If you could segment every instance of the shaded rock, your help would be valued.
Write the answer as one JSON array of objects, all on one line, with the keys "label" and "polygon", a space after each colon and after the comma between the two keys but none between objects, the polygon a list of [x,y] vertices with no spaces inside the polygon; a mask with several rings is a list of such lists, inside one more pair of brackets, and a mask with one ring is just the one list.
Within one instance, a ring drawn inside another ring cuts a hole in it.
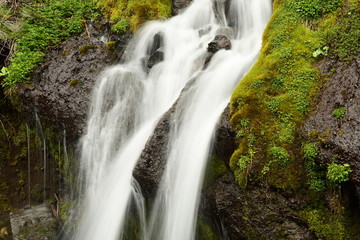
[{"label": "shaded rock", "polygon": [[218,124],[215,131],[214,148],[215,153],[223,160],[227,167],[229,167],[229,161],[233,153],[237,148],[236,137],[236,130],[230,123],[230,119],[229,115],[230,113],[230,109],[228,105],[227,107],[224,111]]},{"label": "shaded rock", "polygon": [[159,49],[153,53],[149,58],[147,62],[147,67],[150,69],[155,65],[164,60],[164,54],[162,50],[163,49]]},{"label": "shaded rock", "polygon": [[[178,101],[185,92],[189,90],[196,79],[192,79],[184,88],[179,98],[167,112],[162,117],[159,121],[155,129],[153,134],[147,142],[133,171],[133,176],[139,184],[142,190],[143,195],[147,198],[151,198],[154,197],[160,182],[165,168],[166,162],[170,128],[170,121],[176,109]],[[215,134],[216,134],[214,145],[214,151],[227,163],[233,152],[236,147],[235,138],[234,138],[236,134],[234,130],[230,125],[229,120],[229,108],[227,107],[222,115],[221,119],[216,128]]]},{"label": "shaded rock", "polygon": [[14,240],[42,240],[55,239],[56,237],[58,224],[56,219],[53,217],[51,209],[49,205],[45,204],[27,209],[21,210],[14,212],[10,213],[10,219],[12,231],[13,236]]},{"label": "shaded rock", "polygon": [[187,7],[192,3],[192,0],[173,0],[173,15],[176,15],[180,13]]},{"label": "shaded rock", "polygon": [[[55,126],[59,129],[66,129],[67,135],[72,139],[77,139],[82,133],[84,128],[88,110],[91,93],[97,77],[100,72],[106,67],[119,61],[120,58],[131,35],[115,36],[109,36],[102,30],[96,30],[95,27],[89,27],[91,37],[85,34],[71,38],[59,45],[49,50],[42,65],[36,70],[32,80],[35,84],[21,86],[20,95],[25,112],[33,116],[35,112],[41,120],[45,120],[50,125]],[[100,40],[106,39],[110,42],[105,43]]]},{"label": "shaded rock", "polygon": [[169,138],[170,124],[171,115],[175,110],[176,102],[171,109],[163,115],[156,127],[153,134],[147,142],[133,171],[133,177],[136,179],[140,186],[143,194],[146,198],[150,198],[154,197],[158,188],[163,173],[165,168],[166,162],[166,158],[167,146]]},{"label": "shaded rock", "polygon": [[249,239],[278,239],[307,240],[316,239],[309,230],[305,222],[298,216],[297,212],[305,206],[305,201],[295,196],[284,196],[279,192],[270,189],[265,186],[252,186],[245,190],[239,188],[232,173],[228,172],[218,179],[203,193],[203,197],[200,206],[201,213],[219,221],[228,239],[234,240]]},{"label": "shaded rock", "polygon": [[[327,59],[320,64],[319,68],[323,74],[328,74],[335,71],[322,89],[318,99],[316,112],[309,117],[305,122],[302,129],[302,135],[306,138],[320,143],[319,158],[323,163],[329,163],[333,161],[337,161],[342,164],[346,163],[350,164],[352,171],[350,175],[350,180],[356,185],[358,199],[360,196],[360,78],[360,58],[358,55],[355,59],[348,63]],[[331,112],[340,107],[346,108],[346,112],[344,118],[338,119]]]},{"label": "shaded rock", "polygon": [[208,49],[207,47],[208,52],[215,53],[220,50],[224,49],[227,50],[231,49],[231,42],[226,36],[222,35],[217,35],[208,45]]}]

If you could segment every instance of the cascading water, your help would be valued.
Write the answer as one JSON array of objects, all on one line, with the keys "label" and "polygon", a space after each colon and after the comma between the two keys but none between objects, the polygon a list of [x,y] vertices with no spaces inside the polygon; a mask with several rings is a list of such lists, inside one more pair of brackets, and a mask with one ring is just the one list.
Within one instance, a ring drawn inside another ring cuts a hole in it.
[{"label": "cascading water", "polygon": [[[143,231],[143,239],[190,240],[194,239],[194,228],[201,184],[215,126],[230,97],[231,93],[238,82],[255,61],[261,44],[261,36],[271,12],[271,0],[232,0],[228,6],[225,1],[215,0],[195,0],[192,5],[181,14],[164,22],[153,22],[148,24],[137,34],[129,45],[124,64],[112,67],[102,73],[95,90],[86,133],[82,139],[82,147],[80,171],[80,189],[84,189],[81,200],[80,218],[72,239],[86,240],[97,239],[114,240],[121,239],[124,223],[132,192],[132,171],[148,139],[151,135],[160,117],[169,109],[179,96],[185,85],[189,83],[178,101],[172,120],[166,168],[147,226]],[[217,52],[203,70],[208,43],[220,32],[232,28],[232,50]],[[144,67],[144,61],[158,36],[162,36],[163,61],[153,66],[148,73]]]}]

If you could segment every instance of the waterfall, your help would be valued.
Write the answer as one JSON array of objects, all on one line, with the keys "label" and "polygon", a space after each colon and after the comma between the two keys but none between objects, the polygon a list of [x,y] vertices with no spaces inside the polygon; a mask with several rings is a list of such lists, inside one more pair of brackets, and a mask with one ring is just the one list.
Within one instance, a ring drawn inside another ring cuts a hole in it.
[{"label": "waterfall", "polygon": [[[110,67],[101,74],[94,91],[86,132],[81,141],[80,182],[80,198],[79,217],[72,239],[116,240],[121,239],[128,207],[132,199],[140,197],[134,194],[133,186],[132,171],[148,139],[152,134],[160,117],[171,107],[178,98],[176,109],[172,116],[166,168],[150,215],[144,223],[142,239],[191,240],[195,238],[194,229],[202,180],[215,126],[228,102],[232,92],[239,81],[254,63],[261,45],[261,36],[271,13],[271,0],[231,0],[229,4],[222,0],[195,0],[183,13],[166,21],[148,23],[135,35],[127,49],[123,64]],[[204,70],[208,44],[218,33],[231,32],[232,49],[218,51]],[[147,70],[146,62],[155,46],[163,51],[164,60]]]}]

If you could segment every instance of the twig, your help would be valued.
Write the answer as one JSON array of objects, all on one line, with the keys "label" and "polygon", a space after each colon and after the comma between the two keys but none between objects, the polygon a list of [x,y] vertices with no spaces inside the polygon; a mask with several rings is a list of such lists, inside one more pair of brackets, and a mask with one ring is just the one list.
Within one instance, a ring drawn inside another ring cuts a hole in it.
[{"label": "twig", "polygon": [[2,121],[1,119],[0,122],[6,135],[8,141],[9,147],[9,149],[11,149],[11,145],[10,138],[8,134]]},{"label": "twig", "polygon": [[87,26],[86,21],[84,21],[85,27],[85,29],[87,33],[89,39],[91,39],[91,35],[89,31]]}]

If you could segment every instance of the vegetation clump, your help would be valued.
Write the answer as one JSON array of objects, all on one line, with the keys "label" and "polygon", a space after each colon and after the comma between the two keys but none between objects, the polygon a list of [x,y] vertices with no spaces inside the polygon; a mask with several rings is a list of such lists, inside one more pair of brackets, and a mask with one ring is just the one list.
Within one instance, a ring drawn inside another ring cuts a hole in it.
[{"label": "vegetation clump", "polygon": [[137,30],[141,25],[147,21],[156,19],[167,18],[171,16],[172,8],[172,0],[95,0],[97,5],[114,25],[113,24],[112,30],[116,33],[122,33],[129,28],[133,32]]},{"label": "vegetation clump", "polygon": [[2,82],[2,87],[14,87],[19,83],[28,83],[30,73],[37,67],[39,63],[43,61],[47,47],[57,44],[69,37],[73,35],[81,33],[84,25],[84,20],[96,18],[97,14],[95,6],[91,1],[83,0],[65,0],[61,1],[55,0],[50,0],[43,3],[36,3],[23,5],[19,12],[13,12],[13,16],[21,15],[20,22],[23,22],[23,25],[15,31],[10,31],[6,28],[6,24],[2,24],[0,27],[1,32],[7,32],[6,37],[12,39],[16,42],[14,54],[10,60],[10,64],[7,68],[3,67],[1,71],[4,78]]},{"label": "vegetation clump", "polygon": [[[325,168],[321,166],[315,161],[316,149],[314,145],[308,144],[301,148],[298,143],[297,129],[301,126],[306,117],[311,110],[320,85],[326,81],[314,64],[324,56],[346,60],[343,53],[354,48],[342,37],[347,35],[345,29],[352,29],[352,24],[358,25],[360,13],[354,0],[346,1],[340,0],[316,1],[304,0],[275,0],[274,5],[274,13],[263,35],[263,45],[258,60],[250,71],[242,80],[233,93],[231,100],[231,122],[238,130],[239,147],[234,153],[231,159],[230,165],[241,186],[246,175],[250,174],[250,178],[255,179],[261,178],[276,187],[287,189],[303,188],[304,176],[308,177],[310,188],[319,191],[325,190]],[[336,111],[337,119],[345,116],[344,108]],[[359,40],[360,34],[352,37],[354,42]],[[250,147],[251,138],[256,139]],[[306,155],[302,158],[298,158],[302,154]],[[297,168],[302,165],[306,166],[303,168]]]},{"label": "vegetation clump", "polygon": [[334,163],[332,163],[328,165],[327,170],[327,174],[326,176],[329,181],[333,184],[339,184],[343,182],[345,182],[349,180],[349,174],[351,173],[351,169],[349,164],[344,164],[342,165]]},{"label": "vegetation clump", "polygon": [[332,113],[332,114],[335,118],[340,119],[344,118],[346,113],[346,109],[344,107],[340,107],[338,108],[333,110]]}]

